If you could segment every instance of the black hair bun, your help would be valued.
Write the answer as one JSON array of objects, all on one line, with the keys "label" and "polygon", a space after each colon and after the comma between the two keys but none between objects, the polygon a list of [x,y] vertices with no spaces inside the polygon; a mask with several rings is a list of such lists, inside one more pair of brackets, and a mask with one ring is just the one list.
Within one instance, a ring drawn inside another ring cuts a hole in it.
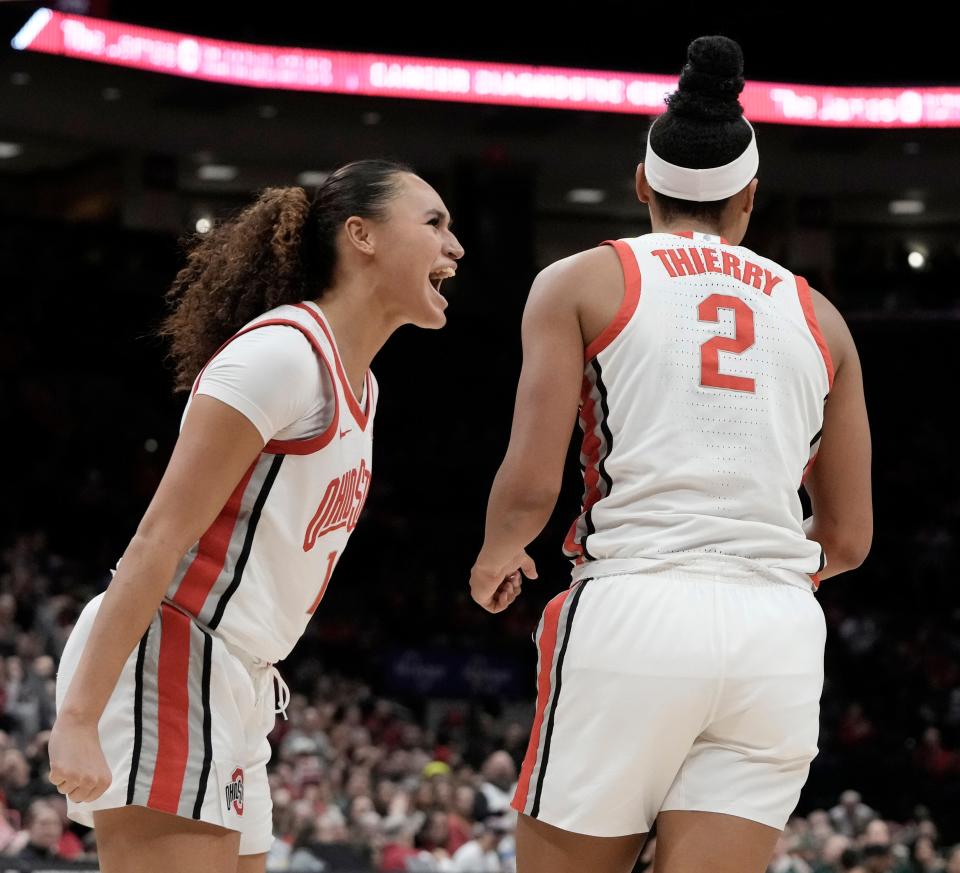
[{"label": "black hair bun", "polygon": [[713,122],[739,119],[743,111],[738,98],[744,87],[743,67],[744,63],[742,50],[738,43],[728,37],[717,35],[699,37],[691,42],[687,50],[687,61],[681,73],[678,90],[667,98],[669,110],[673,115]]}]

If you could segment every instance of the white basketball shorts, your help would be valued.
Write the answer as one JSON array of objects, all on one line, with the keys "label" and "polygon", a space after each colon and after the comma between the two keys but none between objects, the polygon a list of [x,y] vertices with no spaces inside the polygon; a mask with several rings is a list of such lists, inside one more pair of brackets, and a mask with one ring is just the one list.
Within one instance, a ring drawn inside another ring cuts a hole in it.
[{"label": "white basketball shorts", "polygon": [[711,561],[693,566],[666,563],[644,572],[582,580],[547,603],[536,636],[538,655],[537,703],[531,737],[512,806],[520,812],[571,832],[608,837],[648,832],[660,810],[695,810],[737,815],[781,830],[795,807],[817,749],[825,631],[823,611],[810,589],[771,580],[771,575]]},{"label": "white basketball shorts", "polygon": [[[164,603],[127,661],[99,722],[100,743],[112,773],[112,783],[103,795],[91,802],[68,802],[69,818],[92,828],[94,811],[136,805],[241,831],[240,854],[266,853],[272,842],[272,808],[266,769],[271,750],[266,737],[275,722],[273,676],[268,669],[250,671],[219,637],[206,631],[183,612]],[[59,710],[91,630],[103,594],[86,605],[64,648],[57,679],[56,697]]]}]

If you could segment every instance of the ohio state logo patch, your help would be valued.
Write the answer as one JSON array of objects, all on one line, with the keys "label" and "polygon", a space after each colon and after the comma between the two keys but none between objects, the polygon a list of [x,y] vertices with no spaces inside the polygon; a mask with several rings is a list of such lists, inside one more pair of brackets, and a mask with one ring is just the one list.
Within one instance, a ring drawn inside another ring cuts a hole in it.
[{"label": "ohio state logo patch", "polygon": [[225,792],[226,812],[230,814],[231,810],[242,817],[244,809],[244,799],[243,768],[237,767],[233,772],[231,776],[231,780],[225,787]]}]

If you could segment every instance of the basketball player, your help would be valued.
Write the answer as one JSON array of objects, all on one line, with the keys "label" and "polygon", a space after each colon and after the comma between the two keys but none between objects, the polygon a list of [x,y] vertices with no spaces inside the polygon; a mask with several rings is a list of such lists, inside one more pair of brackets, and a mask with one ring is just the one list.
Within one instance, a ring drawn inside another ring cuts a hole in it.
[{"label": "basketball player", "polygon": [[[576,254],[545,269],[533,283],[522,324],[524,355],[510,444],[490,495],[484,544],[470,576],[473,597],[492,612],[506,607],[535,569],[523,550],[548,520],[558,493],[569,436],[579,405],[585,492],[583,510],[566,539],[565,551],[575,563],[572,587],[548,603],[538,629],[538,698],[530,742],[512,806],[520,813],[517,836],[518,873],[629,873],[650,827],[657,821],[656,873],[763,873],[816,754],[826,624],[813,592],[819,581],[857,567],[871,542],[870,441],[857,353],[844,320],[827,300],[782,266],[740,245],[753,208],[759,162],[755,137],[737,98],[744,85],[741,48],[725,37],[703,37],[692,42],[678,88],[649,132],[645,162],[636,169],[637,196],[649,206],[653,232]],[[802,523],[800,481],[812,499],[813,515]]]},{"label": "basketball player", "polygon": [[103,873],[263,871],[270,842],[272,810],[266,771],[278,680],[281,711],[289,696],[273,664],[288,655],[320,603],[370,488],[372,432],[378,388],[368,365],[389,336],[403,323],[438,329],[446,320],[440,286],[464,252],[450,228],[449,215],[438,193],[404,166],[365,160],[340,168],[310,197],[300,188],[268,188],[250,208],[197,243],[169,295],[174,307],[163,329],[171,338],[179,388],[193,388],[169,466],[107,590],[85,607],[63,653],[57,689],[58,716],[49,744],[52,780],[67,798],[71,818],[95,828]]}]

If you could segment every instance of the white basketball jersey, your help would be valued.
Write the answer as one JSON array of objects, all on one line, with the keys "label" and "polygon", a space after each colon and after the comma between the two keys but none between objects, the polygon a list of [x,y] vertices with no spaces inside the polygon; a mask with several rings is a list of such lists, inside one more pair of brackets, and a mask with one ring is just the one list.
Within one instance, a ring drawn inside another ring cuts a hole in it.
[{"label": "white basketball jersey", "polygon": [[564,551],[575,563],[573,579],[640,570],[652,560],[692,560],[705,555],[752,561],[802,585],[816,584],[824,559],[820,545],[805,538],[798,488],[818,449],[825,401],[834,377],[830,354],[817,323],[807,282],[774,262],[710,234],[655,233],[613,242],[625,275],[625,297],[614,320],[587,349],[580,412],[584,490],[583,510],[567,536]]},{"label": "white basketball jersey", "polygon": [[234,337],[267,325],[280,324],[296,328],[308,337],[320,363],[328,369],[337,404],[327,430],[311,439],[269,442],[245,474],[214,523],[182,559],[166,596],[232,644],[270,663],[284,659],[297,642],[320,601],[364,505],[371,482],[372,434],[377,395],[376,381],[369,370],[365,376],[364,407],[356,399],[347,380],[331,329],[319,307],[309,302],[275,308],[250,322]]}]

